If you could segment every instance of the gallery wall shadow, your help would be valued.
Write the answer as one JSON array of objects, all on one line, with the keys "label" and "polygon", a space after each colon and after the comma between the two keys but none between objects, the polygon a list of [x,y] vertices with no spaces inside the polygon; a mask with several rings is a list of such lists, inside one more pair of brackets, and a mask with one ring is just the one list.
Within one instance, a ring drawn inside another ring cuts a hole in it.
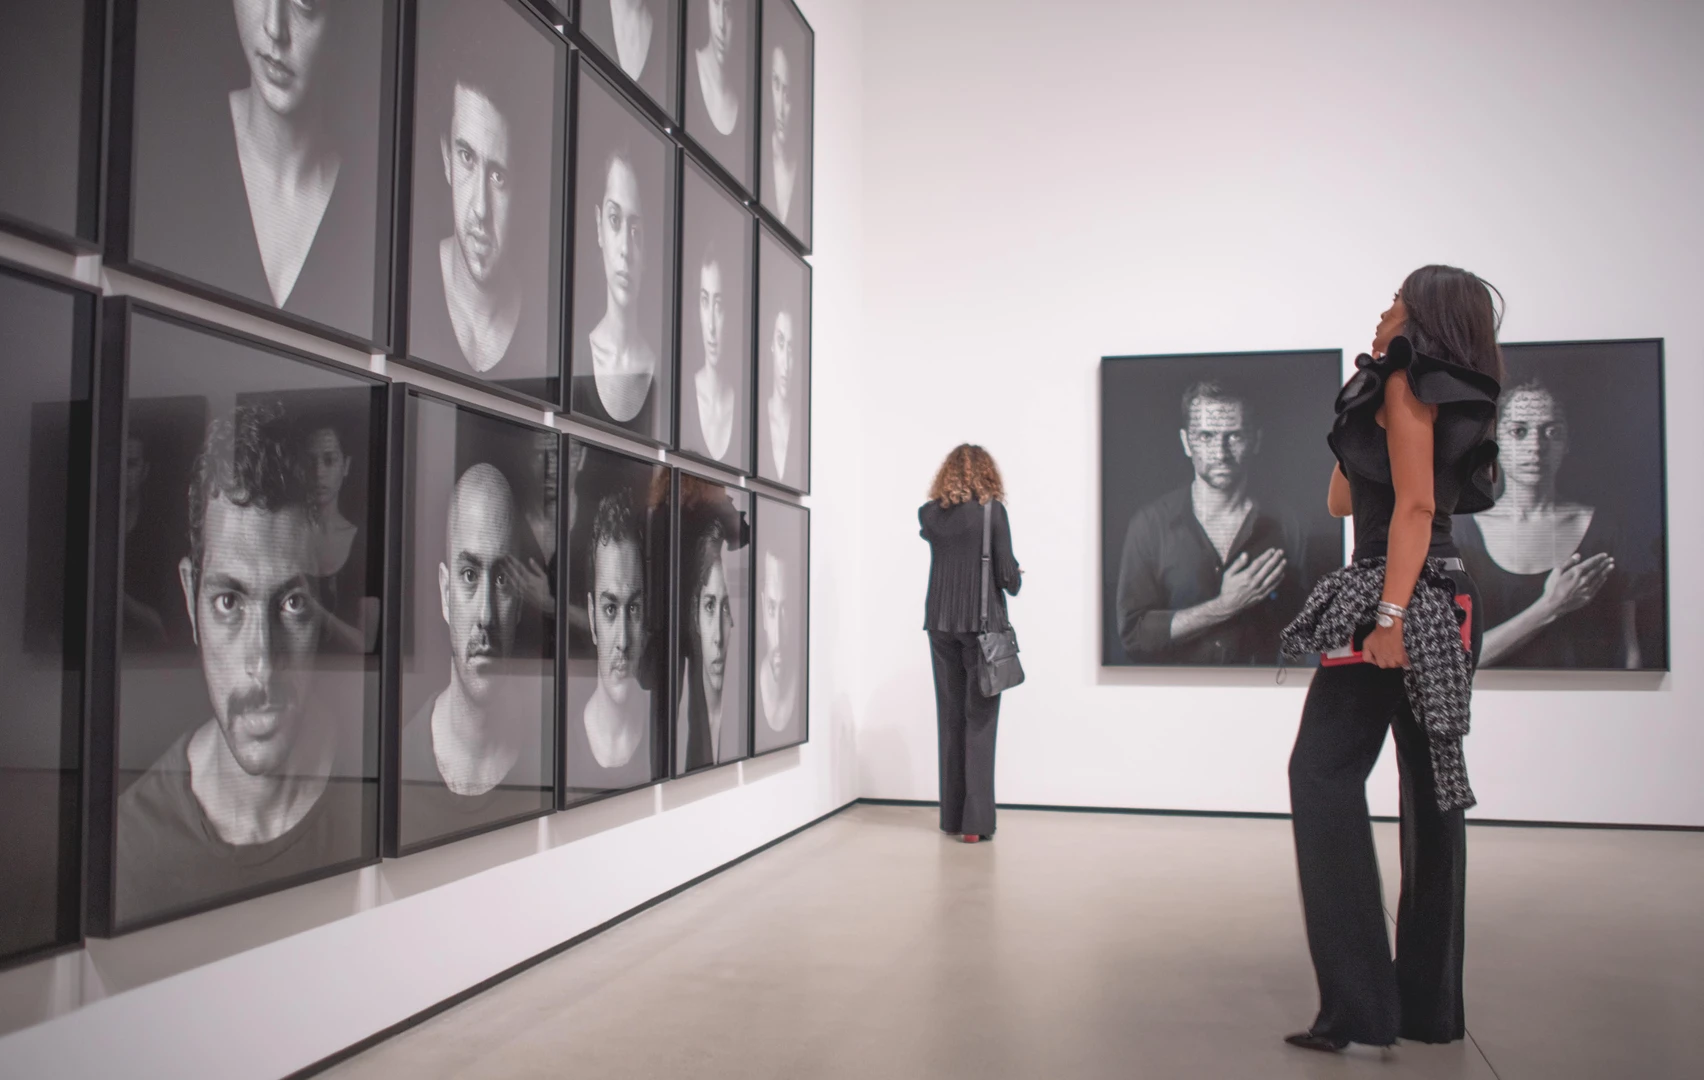
[{"label": "gallery wall shadow", "polygon": [[665,812],[685,806],[741,786],[741,774],[739,769],[723,765],[684,777],[674,779],[662,787],[660,796],[661,810]]},{"label": "gallery wall shadow", "polygon": [[770,777],[797,769],[801,764],[801,744],[741,762],[739,771],[742,784],[758,783]]}]

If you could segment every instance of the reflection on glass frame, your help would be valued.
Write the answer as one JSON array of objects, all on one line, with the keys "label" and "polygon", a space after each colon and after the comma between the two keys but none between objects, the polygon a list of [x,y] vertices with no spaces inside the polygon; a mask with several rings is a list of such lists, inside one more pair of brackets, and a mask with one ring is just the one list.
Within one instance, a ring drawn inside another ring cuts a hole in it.
[{"label": "reflection on glass frame", "polygon": [[570,412],[577,418],[652,444],[667,445],[674,428],[674,241],[676,234],[678,158],[675,146],[587,64],[579,64],[577,77],[576,172],[573,201],[574,253]]},{"label": "reflection on glass frame", "polygon": [[1504,344],[1507,368],[1495,437],[1499,448],[1497,504],[1481,514],[1454,518],[1454,540],[1480,594],[1475,614],[1485,632],[1480,667],[1537,670],[1669,670],[1663,340]]},{"label": "reflection on glass frame", "polygon": [[49,244],[73,250],[93,250],[99,236],[100,155],[106,3],[102,0],[59,0],[53,3],[13,4],[6,9],[6,32],[0,38],[0,111],[0,145],[12,149],[0,157],[0,226]]},{"label": "reflection on glass frame", "polygon": [[673,667],[676,688],[672,762],[673,774],[678,776],[743,759],[750,754],[752,603],[752,495],[743,489],[678,471],[676,598],[678,603],[676,657]]},{"label": "reflection on glass frame", "polygon": [[764,227],[760,231],[758,264],[757,388],[758,396],[755,420],[757,440],[756,477],[781,487],[807,494],[810,485],[812,268]]},{"label": "reflection on glass frame", "polygon": [[1319,578],[1343,565],[1343,524],[1331,516],[1320,493],[1335,464],[1325,442],[1343,372],[1340,350],[1309,351],[1104,358],[1101,364],[1102,665],[1109,666],[1278,666],[1279,636]]},{"label": "reflection on glass frame", "polygon": [[792,0],[764,0],[759,94],[763,123],[759,147],[759,189],[762,206],[809,252],[812,245],[814,139],[814,32]]},{"label": "reflection on glass frame", "polygon": [[758,0],[684,0],[686,9],[684,55],[684,132],[727,172],[743,190],[751,191],[756,121],[751,103],[755,87],[754,56],[757,38]]},{"label": "reflection on glass frame", "polygon": [[0,839],[0,912],[0,968],[76,946],[82,935],[82,797],[84,766],[83,724],[87,644],[85,621],[90,524],[87,511],[91,478],[91,380],[97,317],[94,291],[0,264],[0,339],[7,343],[7,393],[0,400],[0,502],[10,509],[0,521],[0,554],[14,570],[0,586],[0,685],[6,688],[0,714]]},{"label": "reflection on glass frame", "polygon": [[101,416],[118,418],[100,431],[102,464],[140,457],[148,473],[121,486],[117,521],[150,523],[112,540],[113,595],[96,597],[96,610],[124,609],[102,668],[111,726],[92,737],[110,756],[94,783],[110,801],[96,818],[90,919],[96,934],[122,933],[372,863],[378,858],[378,761],[381,605],[385,568],[386,389],[383,379],[125,299],[108,300]]},{"label": "reflection on glass frame", "polygon": [[809,606],[810,513],[807,508],[759,494],[756,498],[756,541],[753,559],[755,580],[755,670],[753,694],[753,753],[760,755],[803,743],[809,739]]},{"label": "reflection on glass frame", "polygon": [[419,0],[416,30],[408,356],[470,383],[529,397],[550,407],[560,406],[565,231],[562,220],[566,172],[569,53],[567,43],[516,0]]},{"label": "reflection on glass frame", "polygon": [[752,452],[751,406],[753,397],[752,333],[755,274],[755,221],[742,205],[691,162],[683,174],[679,325],[681,330],[677,446],[682,454],[749,475]]},{"label": "reflection on glass frame", "polygon": [[391,331],[391,223],[396,1],[282,6],[271,25],[269,3],[222,4],[205,0],[119,0],[115,23],[107,258],[110,264],[357,346],[384,349]]},{"label": "reflection on glass frame", "polygon": [[402,855],[552,812],[556,805],[558,673],[557,553],[561,436],[556,430],[512,419],[400,384],[392,388],[404,411],[401,498],[395,509],[398,637],[386,723],[385,855]]},{"label": "reflection on glass frame", "polygon": [[670,702],[672,523],[672,474],[667,466],[572,438],[567,451],[567,526],[566,671],[563,808],[654,783],[668,775]]},{"label": "reflection on glass frame", "polygon": [[581,0],[577,17],[580,32],[636,86],[670,117],[679,118],[679,93],[681,0]]}]

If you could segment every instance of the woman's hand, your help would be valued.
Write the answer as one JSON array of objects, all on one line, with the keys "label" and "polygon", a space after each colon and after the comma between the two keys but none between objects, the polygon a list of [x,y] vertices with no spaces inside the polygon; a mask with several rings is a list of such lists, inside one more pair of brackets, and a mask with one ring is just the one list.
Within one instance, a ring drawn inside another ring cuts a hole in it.
[{"label": "woman's hand", "polygon": [[1365,639],[1362,650],[1365,661],[1383,669],[1411,667],[1403,640],[1403,620],[1396,620],[1393,626],[1377,626]]},{"label": "woman's hand", "polygon": [[1607,581],[1615,566],[1613,558],[1605,552],[1583,559],[1577,551],[1567,563],[1554,569],[1548,576],[1539,601],[1552,618],[1578,610],[1590,604]]}]

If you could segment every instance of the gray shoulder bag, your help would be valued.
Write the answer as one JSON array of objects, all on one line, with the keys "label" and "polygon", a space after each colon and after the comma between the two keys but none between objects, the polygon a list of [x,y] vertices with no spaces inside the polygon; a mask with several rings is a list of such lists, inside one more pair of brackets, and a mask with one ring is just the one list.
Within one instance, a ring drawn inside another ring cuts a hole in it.
[{"label": "gray shoulder bag", "polygon": [[990,630],[990,601],[993,588],[991,562],[991,537],[992,501],[983,504],[983,520],[981,562],[981,599],[977,680],[979,692],[985,697],[993,697],[1023,682],[1025,675],[1018,657],[1019,649],[1014,631],[1009,627],[1000,631]]}]

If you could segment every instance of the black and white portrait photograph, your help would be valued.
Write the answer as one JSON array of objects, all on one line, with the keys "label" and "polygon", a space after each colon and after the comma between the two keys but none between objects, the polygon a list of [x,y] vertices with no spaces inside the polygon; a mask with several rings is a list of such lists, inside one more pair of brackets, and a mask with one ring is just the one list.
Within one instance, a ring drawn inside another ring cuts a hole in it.
[{"label": "black and white portrait photograph", "polygon": [[569,442],[568,652],[564,749],[566,806],[652,783],[667,775],[669,693],[672,475],[666,466],[574,439]]},{"label": "black and white portrait photograph", "polygon": [[395,852],[400,854],[549,812],[556,806],[556,583],[560,434],[411,389],[407,404],[405,509],[402,543],[402,619],[406,629],[400,662]]},{"label": "black and white portrait photograph", "polygon": [[757,0],[683,0],[686,6],[685,73],[685,131],[743,186],[750,190],[756,121],[750,100],[754,81],[753,55],[756,41]]},{"label": "black and white portrait photograph", "polygon": [[[256,341],[115,300],[109,318],[128,318],[126,411],[154,415],[145,475],[124,484],[126,499],[144,490],[152,501],[141,513],[182,521],[182,532],[139,528],[126,537],[119,590],[158,603],[164,628],[132,646],[128,614],[120,644],[116,753],[117,799],[109,931],[121,932],[359,865],[377,858],[379,621],[384,559],[385,387],[354,369],[334,369]],[[161,433],[161,419],[196,421],[200,429]]]},{"label": "black and white portrait photograph", "polygon": [[756,420],[758,439],[757,477],[802,493],[810,488],[810,440],[811,268],[765,229],[760,232],[758,325],[757,332],[758,394]]},{"label": "black and white portrait photograph", "polygon": [[759,145],[760,162],[759,191],[762,204],[808,249],[812,242],[812,175],[814,123],[814,33],[792,0],[767,0],[764,4],[759,96],[763,112],[763,123]]},{"label": "black and white portrait photograph", "polygon": [[566,44],[516,0],[420,0],[416,48],[408,355],[417,360],[554,404],[559,400],[565,229],[562,221],[565,168],[568,53]]},{"label": "black and white portrait photograph", "polygon": [[804,742],[808,738],[809,576],[809,511],[799,506],[764,496],[757,496],[755,553],[752,561],[756,579],[756,642],[754,688],[753,753],[762,754]]},{"label": "black and white portrait photograph", "polygon": [[580,0],[578,20],[581,32],[656,104],[672,117],[677,114],[677,88],[680,42],[680,0]]},{"label": "black and white portrait photograph", "polygon": [[1453,534],[1467,568],[1480,591],[1479,619],[1484,632],[1482,668],[1667,670],[1667,571],[1662,340],[1600,342],[1513,344],[1503,346],[1507,368],[1495,435],[1499,450],[1496,505],[1476,515],[1455,517]]},{"label": "black and white portrait photograph", "polygon": [[680,472],[678,497],[677,600],[679,604],[676,673],[678,693],[674,735],[674,774],[682,775],[749,756],[750,685],[752,496],[745,490]]},{"label": "black and white portrait photograph", "polygon": [[0,34],[0,145],[13,150],[0,156],[0,224],[62,246],[90,247],[97,237],[101,103],[104,71],[101,58],[105,8],[103,0],[61,0],[55,3],[17,4],[7,6],[5,33]]},{"label": "black and white portrait photograph", "polygon": [[74,944],[81,937],[81,826],[83,697],[79,678],[85,666],[85,569],[89,544],[88,506],[90,429],[89,388],[95,333],[95,297],[89,293],[0,267],[0,341],[5,341],[7,392],[0,400],[0,499],[8,510],[0,519],[0,554],[14,571],[0,580],[0,682],[6,692],[0,715],[0,867],[0,967]]},{"label": "black and white portrait photograph", "polygon": [[119,262],[153,268],[196,287],[307,320],[347,338],[384,345],[389,315],[388,223],[380,207],[388,206],[393,118],[385,107],[390,16],[383,0],[313,3],[278,0],[126,0],[136,8],[134,96],[116,90],[114,100],[131,109],[132,154],[128,160],[128,235],[113,238],[121,247]]},{"label": "black and white portrait photograph", "polygon": [[584,64],[579,69],[576,182],[574,200],[574,300],[571,410],[576,416],[662,445],[673,432],[672,265],[676,153],[672,143]]},{"label": "black and white portrait photograph", "polygon": [[1343,564],[1343,525],[1328,513],[1323,492],[1334,462],[1324,438],[1332,422],[1331,403],[1342,380],[1340,351],[1104,358],[1101,367],[1103,666],[1278,666],[1279,637],[1318,578]]},{"label": "black and white portrait photograph", "polygon": [[751,360],[752,291],[755,275],[753,219],[740,203],[691,163],[684,171],[681,280],[681,382],[678,447],[681,451],[740,472],[750,472],[752,375]]}]

